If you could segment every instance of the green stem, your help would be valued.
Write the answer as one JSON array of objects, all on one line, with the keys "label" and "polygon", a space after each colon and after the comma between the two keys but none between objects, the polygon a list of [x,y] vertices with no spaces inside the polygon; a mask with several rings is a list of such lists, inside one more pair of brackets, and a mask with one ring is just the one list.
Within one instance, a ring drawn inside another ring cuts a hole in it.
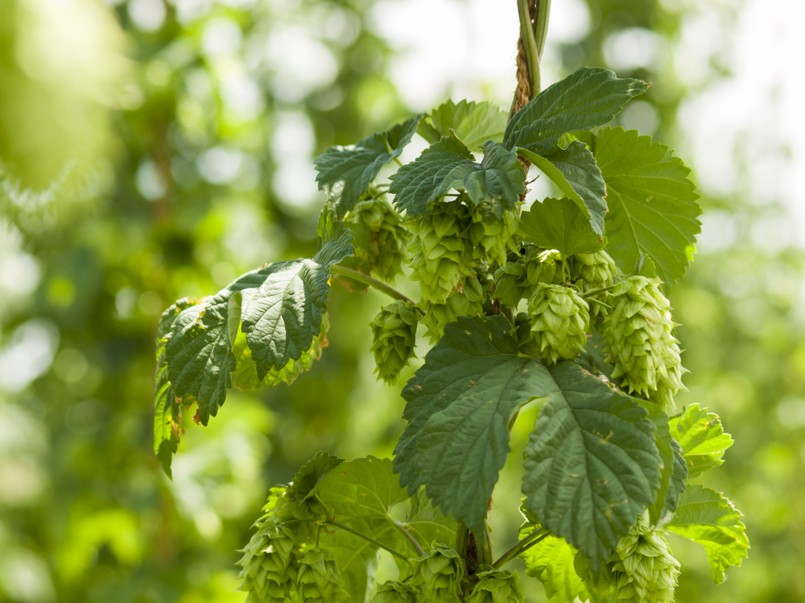
[{"label": "green stem", "polygon": [[395,520],[392,520],[395,526],[406,538],[411,544],[417,552],[420,557],[426,553],[420,544],[413,535],[406,528],[403,524]]},{"label": "green stem", "polygon": [[528,65],[529,77],[531,88],[531,98],[534,97],[539,89],[540,83],[539,64],[540,54],[530,13],[529,6],[533,0],[518,0],[518,12],[520,24],[521,36],[525,50]]},{"label": "green stem", "polygon": [[372,287],[379,291],[385,293],[393,298],[415,305],[413,301],[398,290],[384,282],[359,271],[336,264],[332,266],[331,271],[334,275],[340,275],[351,279]]},{"label": "green stem", "polygon": [[348,526],[330,519],[325,521],[326,524],[350,533],[376,546],[385,550],[394,556],[406,562],[409,562],[409,557],[400,552],[377,540],[353,529]]},{"label": "green stem", "polygon": [[504,565],[525,551],[538,543],[551,534],[545,529],[538,529],[517,542],[511,547],[496,561],[492,564],[495,569],[499,569]]},{"label": "green stem", "polygon": [[[546,41],[550,10],[551,0],[537,0],[537,13],[534,25],[535,37],[537,46],[538,56],[541,59]],[[538,89],[534,92],[535,96],[538,91]]]}]

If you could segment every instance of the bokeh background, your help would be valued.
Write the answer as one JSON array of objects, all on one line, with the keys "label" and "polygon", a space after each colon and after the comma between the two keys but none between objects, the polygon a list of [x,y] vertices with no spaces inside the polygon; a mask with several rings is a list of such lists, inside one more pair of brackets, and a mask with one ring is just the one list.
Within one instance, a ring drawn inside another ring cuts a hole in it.
[{"label": "bokeh background", "polygon": [[[399,389],[374,383],[367,322],[379,297],[332,292],[330,346],[314,370],[295,383],[254,395],[233,393],[207,429],[189,429],[168,482],[152,453],[153,336],[160,311],[178,297],[212,294],[239,274],[265,262],[310,255],[321,196],[316,190],[311,159],[330,145],[348,143],[450,98],[492,99],[507,108],[512,97],[517,26],[515,1],[467,0],[1,0],[0,5],[0,600],[17,603],[82,602],[241,602],[234,564],[270,485],[288,480],[300,464],[321,448],[351,459],[369,453],[388,455],[401,428]],[[753,549],[747,562],[714,588],[702,551],[678,541],[671,543],[684,565],[678,601],[801,603],[805,592],[805,336],[802,193],[804,81],[795,66],[805,54],[802,8],[797,0],[598,0],[554,2],[542,80],[552,82],[585,64],[653,81],[651,89],[618,119],[673,146],[695,170],[705,212],[698,253],[686,279],[670,291],[689,374],[680,404],[698,402],[718,412],[737,442],[711,477],[745,513]],[[515,537],[517,518],[504,508],[495,509],[495,539],[502,544]],[[498,499],[517,500],[517,454],[501,480]],[[531,602],[543,601],[540,586],[532,582]]]}]

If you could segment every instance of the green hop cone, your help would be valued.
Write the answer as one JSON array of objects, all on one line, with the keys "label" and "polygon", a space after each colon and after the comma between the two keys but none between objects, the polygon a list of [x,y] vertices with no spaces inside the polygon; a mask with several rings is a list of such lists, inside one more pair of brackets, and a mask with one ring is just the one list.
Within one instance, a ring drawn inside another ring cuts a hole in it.
[{"label": "green hop cone", "polygon": [[631,393],[636,393],[656,402],[668,410],[672,409],[674,395],[683,387],[679,343],[673,335],[675,324],[672,319],[669,300],[661,293],[659,279],[640,276],[630,276],[614,286],[607,298],[611,308],[604,326],[603,334],[607,349],[607,359],[614,367],[612,378],[620,382],[621,386]]},{"label": "green hop cone", "polygon": [[383,198],[371,198],[359,202],[344,219],[352,233],[357,266],[361,271],[374,273],[383,279],[391,281],[401,272],[401,266],[410,234],[403,224],[402,219],[393,207]]},{"label": "green hop cone", "polygon": [[561,254],[555,250],[537,250],[532,248],[527,253],[524,259],[524,263],[526,270],[525,274],[526,278],[521,284],[522,287],[530,289],[541,283],[550,284],[556,282],[558,275],[560,283],[562,281],[561,266]]},{"label": "green hop cone", "polygon": [[570,257],[570,268],[571,276],[575,284],[583,291],[611,286],[614,282],[615,274],[615,263],[606,251],[600,250],[590,254],[577,254]]},{"label": "green hop cone", "polygon": [[472,222],[469,228],[469,236],[474,260],[489,263],[496,263],[503,264],[506,260],[507,253],[512,245],[512,241],[518,225],[517,215],[514,211],[504,210],[498,217],[490,207],[483,205],[478,205],[470,208],[470,215]]},{"label": "green hop cone", "polygon": [[421,600],[417,589],[405,583],[397,581],[387,581],[379,586],[377,591],[372,599],[372,603],[419,603]]},{"label": "green hop cone", "polygon": [[269,518],[252,537],[243,551],[244,555],[238,563],[242,568],[240,575],[241,584],[240,589],[247,592],[247,603],[281,603],[288,600],[288,595],[295,590],[296,563],[293,539],[290,538]]},{"label": "green hop cone", "polygon": [[427,329],[427,333],[430,339],[435,342],[440,339],[446,325],[456,320],[457,316],[471,316],[483,313],[486,294],[484,287],[477,275],[471,275],[459,283],[454,294],[450,296],[442,303],[425,303],[425,316],[421,319]]},{"label": "green hop cone", "polygon": [[539,355],[549,363],[553,364],[562,359],[574,359],[586,346],[590,320],[587,302],[572,288],[559,285],[539,283],[528,303],[528,308],[531,321],[530,333],[534,343],[539,351]]},{"label": "green hop cone", "polygon": [[524,594],[520,585],[517,573],[505,570],[493,570],[483,571],[476,574],[479,579],[466,599],[466,603],[521,603],[525,601]]},{"label": "green hop cone", "polygon": [[508,261],[496,270],[494,276],[494,298],[499,300],[503,304],[510,307],[515,308],[523,297],[525,297],[530,287],[524,287],[523,284],[526,280],[526,269],[524,263],[517,261]]},{"label": "green hop cone", "polygon": [[471,222],[467,207],[459,202],[440,202],[433,205],[430,213],[415,217],[409,224],[413,234],[409,248],[410,264],[414,278],[419,282],[423,300],[435,303],[443,303],[455,292],[461,281],[473,272],[469,261],[472,257],[472,250],[466,232]]},{"label": "green hop cone", "polygon": [[342,585],[339,569],[331,552],[311,546],[306,548],[299,557],[295,583],[298,596],[300,601],[312,603],[316,602],[327,603],[346,600],[348,596]]},{"label": "green hop cone", "polygon": [[668,545],[661,533],[650,526],[645,515],[627,535],[621,538],[613,554],[608,561],[604,570],[606,581],[610,586],[614,601],[626,603],[670,603],[674,601],[674,594],[680,569],[680,563],[671,553]]},{"label": "green hop cone", "polygon": [[416,337],[416,329],[418,320],[417,311],[414,306],[403,301],[398,300],[382,308],[378,314],[370,323],[373,335],[372,351],[376,365],[376,371],[379,377],[387,382],[394,381],[412,356]]},{"label": "green hop cone", "polygon": [[416,560],[410,582],[412,586],[419,589],[420,593],[419,601],[430,603],[460,603],[461,581],[463,577],[463,562],[458,552],[451,548],[443,546],[438,546],[432,550]]}]

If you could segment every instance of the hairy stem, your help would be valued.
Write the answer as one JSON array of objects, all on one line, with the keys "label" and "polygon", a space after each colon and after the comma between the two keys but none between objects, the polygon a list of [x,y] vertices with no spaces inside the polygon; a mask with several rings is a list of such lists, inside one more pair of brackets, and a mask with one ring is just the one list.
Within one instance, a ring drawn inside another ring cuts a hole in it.
[{"label": "hairy stem", "polygon": [[385,544],[373,538],[355,530],[346,525],[340,523],[330,519],[325,521],[326,524],[350,533],[388,552],[394,556],[408,563],[409,557]]},{"label": "hairy stem", "polygon": [[413,301],[401,292],[386,283],[359,271],[340,265],[334,265],[331,269],[332,274],[346,277],[371,287],[388,295],[396,299],[415,305]]},{"label": "hairy stem", "polygon": [[492,565],[495,569],[499,569],[504,565],[531,547],[535,545],[544,539],[549,535],[549,531],[542,529],[538,529],[517,542],[511,547],[498,559]]},{"label": "hairy stem", "polygon": [[413,535],[403,524],[395,520],[392,520],[395,526],[406,538],[417,552],[420,557],[426,553],[420,544]]}]

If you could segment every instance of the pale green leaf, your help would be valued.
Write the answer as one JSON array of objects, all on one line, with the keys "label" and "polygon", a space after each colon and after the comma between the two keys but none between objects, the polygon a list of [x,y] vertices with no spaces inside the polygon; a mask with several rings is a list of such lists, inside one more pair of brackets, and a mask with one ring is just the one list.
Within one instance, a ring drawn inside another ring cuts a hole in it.
[{"label": "pale green leaf", "polygon": [[507,113],[495,105],[488,102],[478,102],[462,100],[457,103],[449,100],[435,109],[420,123],[418,132],[429,142],[434,143],[453,132],[470,150],[478,150],[482,148],[484,143],[489,140],[501,142],[508,118]]},{"label": "pale green leaf", "polygon": [[[520,555],[526,565],[526,574],[539,580],[543,585],[549,603],[568,603],[577,600],[585,601],[591,598],[586,586],[576,572],[574,562],[577,550],[564,539],[554,536],[548,536]],[[527,536],[527,531],[521,530],[520,538]]]},{"label": "pale green leaf", "polygon": [[546,249],[556,249],[566,257],[578,253],[592,253],[602,248],[603,242],[591,229],[589,220],[575,204],[568,199],[558,199],[548,198],[541,202],[535,202],[529,209],[521,215],[519,226],[520,233],[526,240]]},{"label": "pale green leaf", "polygon": [[683,276],[692,258],[696,236],[700,231],[698,196],[689,177],[690,171],[679,158],[673,156],[669,148],[633,131],[626,131],[620,128],[607,128],[599,131],[595,146],[595,157],[606,182],[609,211],[606,217],[607,251],[624,271],[631,274],[639,271],[647,259],[653,262],[657,275],[669,284]]},{"label": "pale green leaf", "polygon": [[509,451],[509,424],[518,409],[545,388],[543,382],[553,383],[550,373],[539,361],[518,355],[517,343],[510,332],[511,327],[504,317],[483,318],[461,318],[446,327],[444,337],[428,354],[423,365],[404,388],[403,395],[407,402],[404,416],[409,422],[396,447],[394,465],[403,485],[413,494],[421,486],[425,486],[427,494],[438,508],[480,533],[490,496]]},{"label": "pale green leaf", "polygon": [[748,555],[749,543],[741,514],[728,499],[718,492],[698,485],[692,485],[682,494],[673,519],[667,526],[668,530],[693,541],[703,546],[708,557],[714,583],[722,583],[725,578],[725,570],[730,567],[739,566]]},{"label": "pale green leaf", "polygon": [[548,393],[549,401],[542,409],[525,453],[525,474],[523,485],[527,509],[535,514],[543,526],[585,553],[596,571],[642,512],[654,501],[660,484],[661,462],[655,441],[653,426],[645,411],[629,397],[615,390],[574,363],[564,361],[551,370],[556,383],[554,390]]},{"label": "pale green leaf", "polygon": [[709,469],[720,466],[723,462],[723,453],[733,445],[733,438],[728,434],[723,432],[723,427],[718,416],[697,404],[692,404],[685,408],[681,415],[672,418],[670,422],[671,432],[673,436],[682,448],[690,477],[696,476]]},{"label": "pale green leaf", "polygon": [[510,148],[523,147],[540,154],[549,153],[557,149],[561,135],[577,130],[586,130],[608,123],[621,111],[627,102],[647,89],[647,83],[635,79],[619,78],[610,70],[584,67],[542,91],[509,120],[504,137],[504,144]]},{"label": "pale green leaf", "polygon": [[395,126],[388,130],[373,134],[352,146],[344,147],[332,147],[315,159],[314,163],[317,173],[316,179],[320,189],[326,191],[333,200],[338,216],[342,216],[356,204],[383,167],[401,154],[404,148],[411,140],[423,115],[419,115]]}]

